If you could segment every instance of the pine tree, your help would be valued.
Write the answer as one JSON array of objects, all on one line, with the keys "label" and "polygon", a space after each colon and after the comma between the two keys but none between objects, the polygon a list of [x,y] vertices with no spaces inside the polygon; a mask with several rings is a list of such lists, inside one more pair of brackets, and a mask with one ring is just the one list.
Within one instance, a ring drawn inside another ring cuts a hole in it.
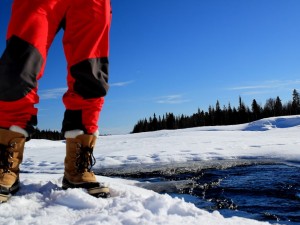
[{"label": "pine tree", "polygon": [[274,116],[280,116],[282,115],[283,107],[281,101],[281,100],[278,95],[275,101],[274,110]]},{"label": "pine tree", "polygon": [[173,113],[168,113],[166,116],[166,121],[167,129],[176,129],[176,121],[174,116]]},{"label": "pine tree", "polygon": [[214,120],[215,125],[220,125],[224,124],[222,122],[222,110],[221,110],[219,101],[217,100],[216,104],[215,115],[215,122]]},{"label": "pine tree", "polygon": [[299,94],[295,88],[293,91],[292,97],[293,95],[292,102],[292,114],[294,115],[299,114],[300,104],[300,99]]},{"label": "pine tree", "polygon": [[253,115],[253,119],[256,120],[260,118],[262,109],[261,110],[261,106],[257,103],[255,99],[253,99],[251,107]]},{"label": "pine tree", "polygon": [[240,96],[239,99],[239,108],[238,106],[239,119],[238,123],[243,123],[248,122],[246,106],[245,105]]},{"label": "pine tree", "polygon": [[270,99],[267,99],[265,104],[264,107],[264,117],[271,117],[275,115],[275,100],[272,98],[268,98]]}]

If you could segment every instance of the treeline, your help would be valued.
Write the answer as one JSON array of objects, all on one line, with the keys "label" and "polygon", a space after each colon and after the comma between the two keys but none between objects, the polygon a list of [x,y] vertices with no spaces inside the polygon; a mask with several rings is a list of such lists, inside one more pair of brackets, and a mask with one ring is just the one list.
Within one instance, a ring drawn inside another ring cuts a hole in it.
[{"label": "treeline", "polygon": [[48,130],[40,130],[37,128],[31,138],[34,139],[40,139],[57,140],[63,140],[64,138],[61,132]]},{"label": "treeline", "polygon": [[[40,130],[37,128],[36,128],[34,133],[31,136],[32,139],[41,139],[56,140],[63,140],[65,139],[63,134],[62,133],[58,131],[46,130]],[[108,136],[111,134],[102,134],[99,136]]]},{"label": "treeline", "polygon": [[265,104],[263,106],[259,105],[254,98],[250,107],[245,105],[240,96],[238,108],[230,106],[230,102],[227,106],[223,105],[222,109],[218,100],[214,106],[209,106],[208,111],[205,112],[199,108],[197,112],[190,116],[182,115],[176,116],[172,113],[167,113],[161,117],[154,115],[148,119],[139,120],[133,129],[132,133],[136,133],[166,129],[179,129],[203,126],[226,125],[240,124],[250,122],[264,118],[277,116],[294,115],[300,114],[300,99],[298,91],[294,88],[292,95],[292,99],[285,104],[284,105],[279,97],[267,99]]}]

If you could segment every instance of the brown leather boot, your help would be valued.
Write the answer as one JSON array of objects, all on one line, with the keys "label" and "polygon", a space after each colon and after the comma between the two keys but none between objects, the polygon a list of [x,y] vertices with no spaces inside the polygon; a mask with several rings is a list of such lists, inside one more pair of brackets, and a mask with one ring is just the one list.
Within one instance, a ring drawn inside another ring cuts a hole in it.
[{"label": "brown leather boot", "polygon": [[25,142],[26,138],[23,134],[9,130],[4,129],[0,129],[0,202],[4,202],[10,194],[16,193],[19,189],[19,165],[22,163]]},{"label": "brown leather boot", "polygon": [[66,146],[65,169],[64,176],[62,186],[63,189],[74,188],[83,188],[87,190],[90,195],[97,197],[101,197],[105,198],[110,197],[109,188],[104,186],[97,181],[95,176],[91,169],[95,163],[95,159],[93,155],[93,150],[97,137],[93,135],[82,134],[77,136],[74,138],[66,138]]}]

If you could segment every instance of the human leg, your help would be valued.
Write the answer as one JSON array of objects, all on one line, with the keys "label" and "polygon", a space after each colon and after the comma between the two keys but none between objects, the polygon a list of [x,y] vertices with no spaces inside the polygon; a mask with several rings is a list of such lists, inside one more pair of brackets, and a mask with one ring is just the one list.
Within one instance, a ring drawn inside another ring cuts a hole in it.
[{"label": "human leg", "polygon": [[[93,151],[96,141],[98,133],[98,125],[99,115],[104,101],[104,97],[108,90],[108,52],[109,32],[111,17],[110,0],[74,0],[67,12],[66,17],[66,26],[63,43],[68,64],[68,91],[64,94],[63,99],[66,109],[64,116],[62,131],[65,135],[67,144],[66,148],[65,169],[63,184],[63,188],[82,187],[87,189],[89,193],[97,197],[109,197],[109,192],[108,188],[102,186],[97,182],[94,174],[91,170],[93,163]],[[78,159],[81,163],[77,163]],[[78,131],[79,133],[73,132]]]},{"label": "human leg", "polygon": [[62,131],[65,132],[70,130],[79,129],[84,131],[84,133],[91,134],[97,132],[99,116],[104,101],[104,97],[108,90],[108,62],[109,40],[109,32],[111,17],[110,0],[74,0],[66,15],[66,27],[63,42],[68,65],[68,74],[67,78],[68,86],[68,90],[62,98],[66,108],[63,124]]},{"label": "human leg", "polygon": [[12,14],[7,33],[7,46],[0,60],[0,160],[0,194],[7,194],[12,193],[18,190],[19,170],[19,166],[22,161],[25,141],[29,136],[37,122],[36,116],[38,110],[33,106],[39,101],[37,93],[37,81],[42,75],[48,49],[54,37],[59,24],[63,16],[61,4],[63,0],[49,0],[41,1],[35,0],[29,1],[15,0],[13,4]]},{"label": "human leg", "polygon": [[60,22],[64,14],[63,10],[67,7],[62,4],[66,1],[60,0],[43,0],[45,1],[34,0],[30,1],[16,0],[13,2],[12,13],[7,34],[7,46],[0,60],[0,127],[7,129],[12,125],[16,125],[31,132],[37,123],[37,109],[33,106],[40,101],[37,94],[37,82],[42,75],[44,68],[48,49],[52,42]]}]

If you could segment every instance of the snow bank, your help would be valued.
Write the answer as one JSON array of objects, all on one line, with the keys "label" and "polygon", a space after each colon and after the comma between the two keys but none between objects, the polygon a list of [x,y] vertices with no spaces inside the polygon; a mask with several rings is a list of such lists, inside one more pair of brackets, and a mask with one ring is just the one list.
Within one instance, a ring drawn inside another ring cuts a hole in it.
[{"label": "snow bank", "polygon": [[225,225],[242,224],[244,225],[269,224],[248,219],[236,217],[229,218],[225,218],[217,212],[210,213],[197,208],[192,203],[187,203],[181,199],[171,197],[167,195],[161,195],[154,192],[139,188],[134,186],[128,181],[103,177],[97,179],[110,183],[112,194],[112,198],[108,199],[97,199],[89,195],[82,190],[70,189],[65,191],[60,189],[62,179],[61,175],[29,174],[22,174],[22,190],[7,203],[0,205],[0,224],[51,224],[55,225],[60,224],[78,224],[82,225],[87,224],[116,225],[123,224],[138,225],[142,224],[149,225],[170,224],[174,225],[178,224],[202,224],[211,225],[220,224]]},{"label": "snow bank", "polygon": [[288,128],[293,127],[300,126],[300,117],[298,116],[286,116],[282,117],[276,117],[259,120],[248,124],[246,126],[243,130],[248,131],[264,131],[276,128]]}]

